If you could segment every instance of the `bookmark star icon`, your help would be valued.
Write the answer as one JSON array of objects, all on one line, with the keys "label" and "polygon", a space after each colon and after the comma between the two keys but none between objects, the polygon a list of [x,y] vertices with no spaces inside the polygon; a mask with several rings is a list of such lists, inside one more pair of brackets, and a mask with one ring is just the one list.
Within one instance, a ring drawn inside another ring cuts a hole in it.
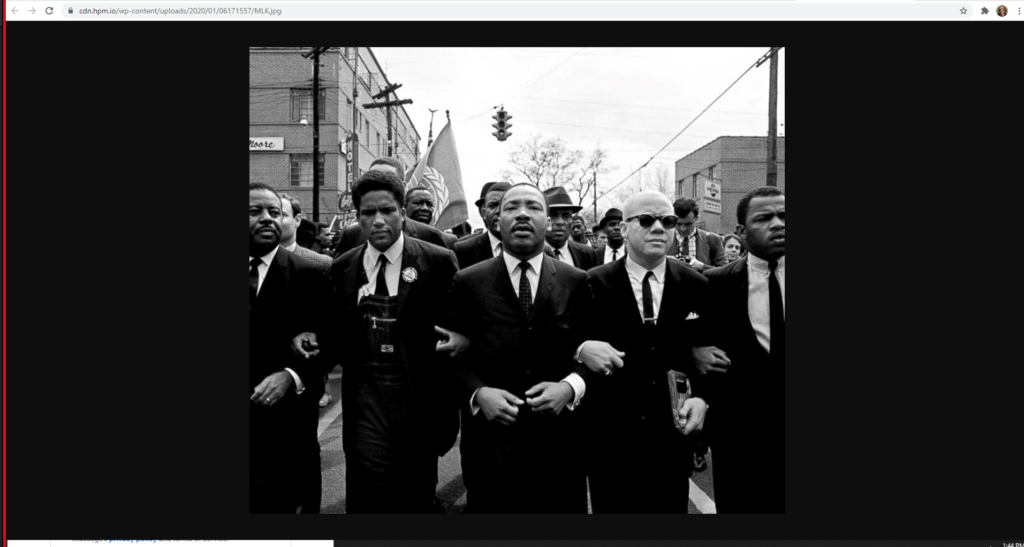
[{"label": "bookmark star icon", "polygon": [[966,14],[967,12],[966,8],[961,8],[961,14]]}]

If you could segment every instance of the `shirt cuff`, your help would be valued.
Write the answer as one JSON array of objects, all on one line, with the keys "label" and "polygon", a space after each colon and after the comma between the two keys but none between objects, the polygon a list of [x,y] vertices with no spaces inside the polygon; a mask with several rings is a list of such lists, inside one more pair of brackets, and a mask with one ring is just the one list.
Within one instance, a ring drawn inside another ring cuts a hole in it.
[{"label": "shirt cuff", "polygon": [[589,340],[580,344],[580,345],[576,351],[575,355],[575,359],[577,363],[583,363],[580,359],[580,355],[584,346]]},{"label": "shirt cuff", "polygon": [[581,376],[575,372],[572,373],[562,380],[570,384],[574,391],[575,395],[573,402],[566,407],[570,410],[574,410],[576,406],[578,406],[585,393],[585,383]]},{"label": "shirt cuff", "polygon": [[474,416],[479,412],[480,408],[479,406],[475,404],[475,397],[478,392],[480,388],[476,389],[471,396],[470,403],[471,415]]},{"label": "shirt cuff", "polygon": [[285,370],[290,373],[293,378],[294,382],[295,382],[296,394],[301,394],[305,389],[304,385],[297,374],[290,368],[286,368]]}]

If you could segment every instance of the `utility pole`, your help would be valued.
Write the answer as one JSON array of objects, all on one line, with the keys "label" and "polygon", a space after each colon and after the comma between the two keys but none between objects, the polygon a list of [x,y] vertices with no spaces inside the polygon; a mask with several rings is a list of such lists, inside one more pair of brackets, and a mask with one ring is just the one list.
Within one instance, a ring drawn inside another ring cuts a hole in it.
[{"label": "utility pole", "polygon": [[777,90],[777,53],[782,47],[773,47],[770,52],[760,59],[757,64],[758,68],[767,58],[770,58],[770,78],[769,101],[769,121],[767,155],[766,185],[772,187],[777,186],[776,173],[776,137],[777,133],[776,122]]},{"label": "utility pole", "polygon": [[594,222],[596,223],[598,222],[597,203],[597,198],[598,194],[597,190],[596,175],[597,169],[595,166],[595,171],[593,177],[593,183],[594,199],[593,203],[594,213]]},{"label": "utility pole", "polygon": [[[375,102],[362,105],[365,109],[381,108],[385,108],[387,116],[387,137],[388,141],[387,154],[389,157],[393,155],[392,136],[391,107],[406,104],[412,104],[413,102],[410,98],[403,100],[387,100],[381,103]],[[402,86],[402,84],[391,84],[383,90],[371,97],[375,100],[385,98],[391,93]]]},{"label": "utility pole", "polygon": [[[358,48],[353,48],[354,52],[352,102],[352,134],[351,151],[353,159],[346,183],[345,198],[351,197],[351,187],[356,175],[359,171],[358,165],[360,152],[359,143],[358,110],[357,106],[358,88]],[[346,206],[352,206],[349,201]]]},{"label": "utility pole", "polygon": [[313,168],[313,218],[314,222],[319,222],[319,58],[320,54],[327,51],[330,47],[313,47],[302,56],[308,59],[311,55],[313,59],[313,94],[312,98],[313,110],[313,156],[312,160]]},{"label": "utility pole", "polygon": [[437,109],[430,109],[428,108],[431,114],[430,129],[429,128],[428,143],[428,150],[432,143],[432,126],[433,116],[436,111],[437,113]]}]

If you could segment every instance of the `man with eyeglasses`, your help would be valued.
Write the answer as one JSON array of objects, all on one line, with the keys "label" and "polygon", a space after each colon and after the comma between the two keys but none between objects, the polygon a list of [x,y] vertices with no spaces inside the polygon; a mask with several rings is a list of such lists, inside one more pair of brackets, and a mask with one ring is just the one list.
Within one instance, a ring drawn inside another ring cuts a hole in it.
[{"label": "man with eyeglasses", "polygon": [[[690,435],[702,429],[707,407],[690,348],[708,344],[702,318],[709,306],[707,280],[679,261],[667,260],[667,249],[672,242],[677,221],[670,201],[662,193],[650,191],[637,193],[626,204],[622,225],[627,252],[625,258],[590,269],[594,308],[603,312],[590,320],[588,339],[577,350],[577,359],[595,373],[588,385],[587,404],[580,408],[587,415],[590,491],[593,513],[688,513],[689,478],[694,464]],[[668,370],[684,372],[690,380],[690,395],[677,410],[670,404]]]}]

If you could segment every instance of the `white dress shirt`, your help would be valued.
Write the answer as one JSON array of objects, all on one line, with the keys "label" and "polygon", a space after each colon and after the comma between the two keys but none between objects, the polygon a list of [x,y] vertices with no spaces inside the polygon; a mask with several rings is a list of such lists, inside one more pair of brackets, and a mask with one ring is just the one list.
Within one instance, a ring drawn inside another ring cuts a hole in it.
[{"label": "white dress shirt", "polygon": [[639,307],[641,319],[644,316],[642,292],[643,281],[648,271],[652,271],[654,274],[650,281],[652,295],[654,316],[655,320],[658,318],[663,293],[666,270],[666,260],[663,259],[661,263],[652,270],[647,269],[633,261],[632,258],[627,256],[625,265],[635,298]]},{"label": "white dress shirt", "polygon": [[290,252],[294,252],[297,246],[297,241],[293,241],[292,245],[286,246],[282,246],[282,247]]},{"label": "white dress shirt", "polygon": [[[275,258],[277,252],[278,246],[275,246],[272,250],[261,258],[261,262],[257,266],[259,278],[258,283],[257,296],[262,287],[264,280],[269,269],[269,266]],[[254,257],[250,256],[249,262],[251,262]]]},{"label": "white dress shirt", "polygon": [[[610,246],[606,244],[604,248],[604,260],[603,264],[607,264],[613,262],[612,255],[613,250]],[[615,250],[617,253],[616,260],[622,258],[625,254],[625,249],[626,245],[624,243],[622,246]]]},{"label": "white dress shirt", "polygon": [[[404,234],[400,233],[398,239],[383,253],[368,243],[366,252],[364,253],[363,264],[364,269],[367,273],[369,294],[374,294],[376,290],[376,283],[379,266],[379,258],[382,254],[388,262],[385,275],[389,296],[397,296],[404,244]],[[357,294],[357,304],[360,299]]]},{"label": "white dress shirt", "polygon": [[576,266],[574,263],[570,252],[568,239],[561,248],[557,248],[552,245],[553,251],[558,251],[558,259],[563,262],[571,266]]},{"label": "white dress shirt", "polygon": [[[748,312],[751,324],[761,345],[766,351],[770,351],[770,314],[769,279],[769,266],[767,261],[752,254],[748,253]],[[780,286],[783,303],[783,317],[785,314],[784,304],[785,300],[785,260],[783,256],[778,262],[776,274]]]},{"label": "white dress shirt", "polygon": [[[530,284],[532,301],[536,301],[537,289],[539,282],[539,273],[543,260],[543,252],[528,260],[530,267],[527,273],[527,279]],[[574,392],[574,400],[567,405],[568,410],[574,410],[584,395],[586,387],[583,379],[574,371],[562,380],[570,384]],[[521,276],[521,271],[519,267],[520,260],[505,252],[503,257],[512,282],[513,287],[517,297],[519,296],[519,287]],[[475,415],[481,409],[475,403],[475,397],[478,390],[472,394],[470,402],[472,414]]]},{"label": "white dress shirt", "polygon": [[[261,262],[257,266],[258,273],[259,277],[258,281],[257,296],[262,287],[264,280],[269,269],[269,266],[275,257],[279,246],[275,246],[272,251],[261,257]],[[293,378],[295,385],[295,392],[300,395],[305,388],[298,375],[291,368],[285,368],[286,371],[290,373]],[[250,256],[250,264],[254,257]]]},{"label": "white dress shirt", "polygon": [[488,230],[487,232],[493,257],[497,257],[500,253],[499,245],[501,245],[501,240],[495,236]]}]

